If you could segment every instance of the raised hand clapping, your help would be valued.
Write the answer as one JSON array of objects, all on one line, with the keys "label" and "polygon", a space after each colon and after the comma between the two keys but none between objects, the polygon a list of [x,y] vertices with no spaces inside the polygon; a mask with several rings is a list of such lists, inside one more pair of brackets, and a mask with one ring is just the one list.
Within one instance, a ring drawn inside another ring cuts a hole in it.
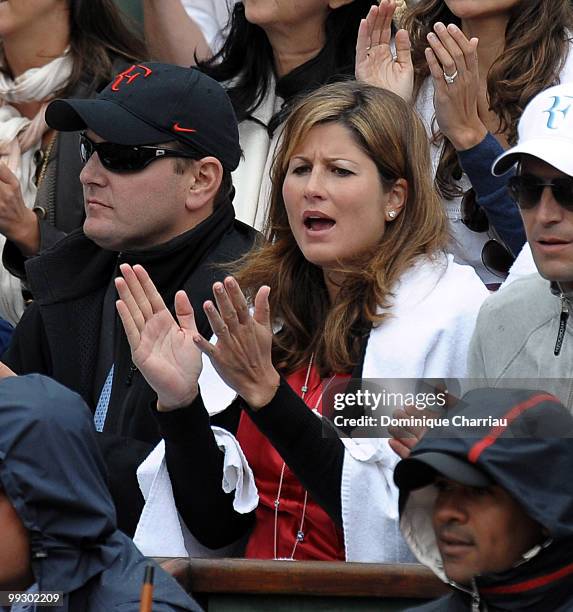
[{"label": "raised hand clapping", "polygon": [[175,297],[176,322],[144,268],[138,265],[121,264],[120,269],[123,277],[116,278],[115,283],[120,299],[116,304],[118,312],[123,324],[131,349],[133,362],[158,395],[158,410],[167,411],[186,406],[194,400],[198,392],[197,382],[202,369],[202,356],[194,341],[194,337],[198,335],[192,307],[185,292],[180,290]]},{"label": "raised hand clapping", "polygon": [[357,38],[355,74],[357,79],[372,85],[392,91],[407,101],[411,101],[413,93],[414,71],[411,56],[411,47],[408,33],[402,29],[396,33],[395,40],[396,56],[393,55],[391,45],[391,26],[396,6],[395,0],[381,0],[379,6],[373,6],[370,10],[367,18],[361,21]]},{"label": "raised hand clapping", "polygon": [[434,102],[437,122],[441,131],[457,150],[465,150],[477,145],[487,135],[487,129],[480,116],[488,113],[488,104],[484,94],[480,94],[479,72],[477,51],[478,38],[468,39],[456,25],[450,23],[447,27],[442,23],[436,23],[433,32],[427,36],[429,46],[426,50],[425,54],[434,83]]},{"label": "raised hand clapping", "polygon": [[279,385],[280,377],[273,365],[271,353],[273,332],[272,331],[268,298],[270,290],[268,286],[261,287],[256,294],[254,305],[254,313],[251,315],[245,298],[236,280],[228,276],[223,283],[215,283],[213,288],[217,307],[210,301],[205,303],[204,309],[217,340],[216,344],[211,344],[200,336],[196,338],[198,346],[209,358],[222,379],[232,388],[255,410],[269,403],[274,396]]},{"label": "raised hand clapping", "polygon": [[213,285],[215,302],[205,301],[204,309],[217,340],[212,344],[201,336],[196,327],[193,310],[185,291],[178,291],[175,297],[175,309],[177,320],[171,314],[143,266],[122,264],[120,268],[123,277],[116,278],[115,283],[120,298],[116,305],[131,348],[133,362],[158,395],[158,410],[167,411],[189,405],[198,394],[198,381],[202,368],[202,352],[206,354],[223,380],[241,396],[254,410],[264,406],[272,399],[279,385],[280,377],[273,365],[271,356],[272,336],[268,298],[270,289],[264,285],[256,294],[253,316],[249,311],[246,300],[236,280],[230,277]]}]

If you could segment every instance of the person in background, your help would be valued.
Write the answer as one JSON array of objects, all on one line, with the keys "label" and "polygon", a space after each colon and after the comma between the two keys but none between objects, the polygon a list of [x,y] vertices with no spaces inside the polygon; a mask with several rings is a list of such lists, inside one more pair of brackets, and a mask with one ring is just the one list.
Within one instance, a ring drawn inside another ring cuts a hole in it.
[{"label": "person in background", "polygon": [[[153,482],[143,516],[172,515],[174,505],[191,534],[202,544],[215,550],[248,535],[246,557],[397,562],[411,558],[398,534],[395,491],[391,479],[396,458],[384,439],[365,444],[322,436],[329,418],[318,419],[315,412],[328,413],[322,396],[331,386],[362,378],[423,378],[464,376],[467,346],[477,311],[488,292],[470,267],[457,265],[443,252],[447,243],[447,220],[432,184],[428,141],[423,125],[410,106],[393,93],[351,81],[324,86],[299,102],[285,123],[285,135],[274,163],[272,196],[267,223],[267,242],[239,262],[237,275],[214,284],[214,298],[193,311],[183,293],[176,294],[177,321],[172,317],[142,267],[120,266],[123,278],[116,279],[120,300],[118,306],[136,366],[156,392],[168,470],[162,469],[163,444],[139,470],[141,481]],[[171,533],[166,523],[159,534],[152,524],[138,527],[138,542],[148,554],[161,554]],[[206,314],[218,342],[211,344],[198,332],[193,319]],[[172,491],[174,496],[161,502],[161,492]],[[236,487],[230,484],[229,472],[235,474]],[[170,526],[181,532],[179,519]],[[208,357],[202,368],[201,351]],[[170,475],[171,487],[162,481]]]},{"label": "person in background", "polygon": [[497,175],[503,175],[517,165],[517,174],[509,178],[509,187],[520,208],[535,266],[533,273],[519,277],[485,303],[479,315],[468,359],[468,376],[476,382],[494,386],[505,386],[514,379],[524,379],[527,383],[555,394],[571,409],[571,361],[573,357],[573,327],[570,321],[573,290],[573,166],[569,152],[573,139],[573,116],[570,112],[573,84],[564,84],[542,91],[526,107],[519,122],[517,144],[497,159],[492,170]]},{"label": "person in background", "polygon": [[493,177],[490,172],[491,165],[497,156],[516,141],[518,119],[525,105],[539,92],[553,84],[573,80],[573,56],[570,52],[573,27],[573,7],[569,0],[420,0],[407,11],[402,21],[405,30],[397,32],[394,57],[390,43],[390,23],[394,9],[394,0],[381,0],[380,7],[373,8],[367,21],[363,23],[358,41],[356,75],[366,82],[387,88],[414,102],[426,125],[433,142],[432,153],[437,185],[443,197],[454,239],[450,247],[458,262],[471,264],[486,283],[495,286],[504,278],[513,258],[503,251],[501,241],[516,256],[526,240],[518,209],[506,190],[508,177]]},{"label": "person in background", "polygon": [[[400,527],[416,558],[453,587],[451,595],[414,609],[418,612],[443,612],[531,610],[553,612],[567,612],[573,608],[573,486],[569,475],[573,469],[573,417],[554,396],[538,391],[484,388],[469,392],[448,415],[452,424],[435,426],[414,448],[410,456],[396,465],[394,479],[400,490]],[[453,419],[462,415],[468,419],[492,418],[503,424],[496,426],[456,426]]]},{"label": "person in background", "polygon": [[[131,540],[117,529],[114,506],[106,484],[106,471],[96,443],[90,412],[79,396],[47,377],[36,375],[17,377],[1,368],[0,373],[0,532],[3,536],[0,551],[0,591],[23,591],[29,594],[56,591],[64,594],[57,604],[72,612],[108,612],[112,610],[139,611],[141,587],[146,566],[150,564],[137,549]],[[178,586],[175,580],[154,563],[153,610],[159,612],[198,611],[202,609]],[[0,609],[16,611],[35,608],[14,603],[13,607]]]},{"label": "person in background", "polygon": [[21,0],[0,3],[0,37],[2,41],[0,73],[0,248],[3,258],[0,267],[0,315],[15,325],[22,314],[25,302],[32,297],[20,279],[25,279],[24,260],[53,244],[65,234],[80,226],[84,217],[82,192],[79,176],[81,165],[77,152],[79,144],[77,135],[60,134],[49,128],[44,119],[46,105],[52,98],[64,96],[91,96],[106,84],[114,73],[130,63],[146,58],[145,45],[125,24],[113,0]]}]

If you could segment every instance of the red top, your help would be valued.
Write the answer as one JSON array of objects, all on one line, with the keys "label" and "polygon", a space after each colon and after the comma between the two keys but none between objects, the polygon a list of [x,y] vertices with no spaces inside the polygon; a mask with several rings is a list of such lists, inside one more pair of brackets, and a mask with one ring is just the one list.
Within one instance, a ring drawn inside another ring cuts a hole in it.
[{"label": "red top", "polygon": [[[289,468],[285,466],[276,526],[278,558],[291,558],[298,530],[303,531],[304,537],[296,546],[294,558],[300,560],[345,560],[344,542],[342,532],[322,509],[308,496],[304,519],[301,530],[305,490]],[[260,500],[257,508],[255,526],[248,541],[245,558],[274,559],[275,515],[274,503],[277,497],[283,460],[266,437],[261,433],[247,414],[243,412],[240,419],[237,437],[254,474]],[[304,402],[311,408],[322,412],[322,382],[317,370],[312,367]],[[286,378],[289,385],[300,395],[308,369],[306,365]],[[336,380],[349,377],[345,375],[336,375]]]}]

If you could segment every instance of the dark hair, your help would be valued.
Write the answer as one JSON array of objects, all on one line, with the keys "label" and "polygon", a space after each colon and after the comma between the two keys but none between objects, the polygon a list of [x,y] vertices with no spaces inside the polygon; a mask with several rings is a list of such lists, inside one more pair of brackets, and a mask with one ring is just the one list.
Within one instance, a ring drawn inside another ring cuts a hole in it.
[{"label": "dark hair", "polygon": [[114,72],[113,65],[115,57],[123,58],[130,63],[147,59],[148,54],[146,45],[141,36],[135,34],[136,27],[130,19],[117,8],[114,0],[69,0],[70,18],[70,53],[73,60],[72,74],[66,86],[57,96],[68,97],[81,81],[105,84],[112,78]]},{"label": "dark hair", "polygon": [[[239,121],[243,120],[253,112],[266,96],[274,69],[274,60],[271,45],[264,30],[260,26],[247,22],[243,3],[239,2],[235,6],[231,16],[229,33],[221,50],[210,60],[198,63],[198,68],[219,82],[233,82],[228,91]],[[326,38],[325,47],[313,62],[312,79],[303,85],[303,89],[293,93],[297,94],[311,90],[330,81],[337,80],[338,76],[353,76],[354,70],[356,39],[360,20],[365,17],[376,0],[355,0],[330,12],[325,22]]]},{"label": "dark hair", "polygon": [[[515,144],[517,137],[517,123],[527,103],[541,91],[558,82],[560,72],[568,55],[573,24],[573,8],[570,0],[522,0],[512,10],[506,30],[504,50],[491,67],[487,79],[487,86],[491,110],[498,116],[501,130],[507,138],[510,145]],[[419,91],[423,83],[430,73],[424,54],[427,43],[426,37],[436,22],[461,24],[461,20],[450,11],[443,0],[422,0],[406,12],[403,24],[410,34],[412,42],[412,57],[415,69],[415,96]],[[450,198],[460,194],[455,182],[461,171],[456,152],[451,144],[446,140],[437,171],[436,182],[442,195]],[[443,136],[435,129],[434,139],[438,142]]]}]

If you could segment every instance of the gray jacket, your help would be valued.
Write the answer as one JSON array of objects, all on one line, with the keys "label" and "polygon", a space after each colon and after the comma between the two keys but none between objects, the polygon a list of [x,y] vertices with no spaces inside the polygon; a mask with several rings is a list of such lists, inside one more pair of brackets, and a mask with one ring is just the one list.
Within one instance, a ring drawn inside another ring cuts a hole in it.
[{"label": "gray jacket", "polygon": [[512,284],[492,295],[482,305],[470,346],[468,358],[468,378],[473,379],[484,379],[479,381],[469,380],[469,386],[487,386],[538,389],[556,394],[564,404],[571,408],[573,404],[573,321],[568,319],[572,309],[571,296],[561,295],[555,285],[544,279],[538,274],[533,274],[514,281]]}]

